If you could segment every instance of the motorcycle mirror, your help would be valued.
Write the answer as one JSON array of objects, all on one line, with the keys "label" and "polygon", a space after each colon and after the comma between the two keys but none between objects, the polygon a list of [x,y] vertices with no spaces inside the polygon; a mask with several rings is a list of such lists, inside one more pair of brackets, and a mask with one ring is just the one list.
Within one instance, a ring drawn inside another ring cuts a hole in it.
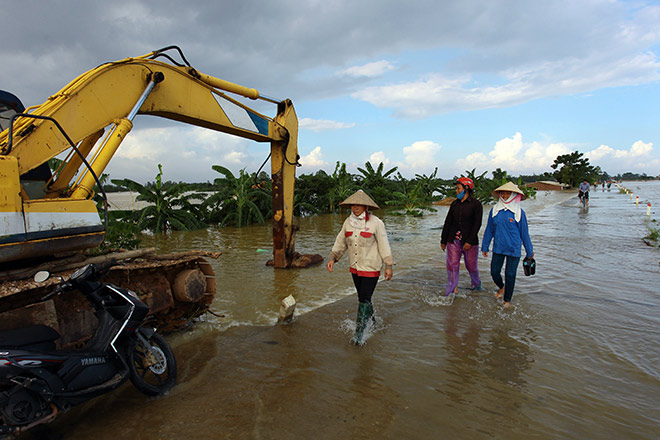
[{"label": "motorcycle mirror", "polygon": [[34,276],[34,281],[38,283],[42,283],[45,281],[50,277],[50,273],[47,271],[38,271]]}]

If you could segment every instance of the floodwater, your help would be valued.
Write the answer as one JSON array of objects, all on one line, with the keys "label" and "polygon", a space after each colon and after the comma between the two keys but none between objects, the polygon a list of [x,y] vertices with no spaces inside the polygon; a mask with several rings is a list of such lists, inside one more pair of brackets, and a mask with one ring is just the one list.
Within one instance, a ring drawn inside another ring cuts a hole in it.
[{"label": "floodwater", "polygon": [[[72,410],[48,426],[50,434],[76,439],[348,439],[445,439],[656,439],[660,437],[660,250],[642,243],[647,230],[646,204],[660,204],[660,182],[624,182],[640,199],[640,206],[616,188],[592,191],[589,209],[579,207],[575,192],[542,192],[522,205],[528,215],[537,264],[536,276],[525,277],[520,269],[510,311],[492,297],[496,288],[488,273],[489,260],[480,258],[484,292],[470,293],[467,273],[462,270],[458,294],[450,304],[439,299],[447,279],[439,243],[446,207],[417,219],[376,212],[386,223],[396,263],[393,280],[380,282],[373,299],[379,323],[363,348],[349,344],[357,303],[344,260],[329,274],[324,266],[298,270],[275,270],[263,265],[270,256],[270,229],[266,226],[175,233],[165,238],[150,237],[142,243],[164,251],[199,249],[224,252],[214,264],[218,287],[213,312],[188,331],[169,336],[179,363],[179,384],[163,398],[147,399],[129,385]],[[295,248],[300,252],[327,255],[345,214],[302,218]],[[298,301],[296,320],[290,325],[276,325],[280,299],[292,293]],[[650,220],[659,218],[654,207]]]}]

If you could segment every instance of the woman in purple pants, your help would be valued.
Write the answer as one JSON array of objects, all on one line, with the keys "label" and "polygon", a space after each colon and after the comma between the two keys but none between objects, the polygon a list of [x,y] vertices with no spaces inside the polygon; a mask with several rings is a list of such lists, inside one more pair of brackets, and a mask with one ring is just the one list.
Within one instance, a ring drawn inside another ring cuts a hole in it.
[{"label": "woman in purple pants", "polygon": [[471,178],[461,177],[455,183],[457,198],[451,205],[442,230],[441,245],[442,250],[447,252],[446,257],[446,263],[448,278],[445,294],[446,296],[456,292],[459,279],[460,260],[462,255],[471,279],[471,290],[481,290],[481,283],[478,270],[479,244],[478,235],[482,222],[483,207],[481,203],[473,197],[474,183]]}]

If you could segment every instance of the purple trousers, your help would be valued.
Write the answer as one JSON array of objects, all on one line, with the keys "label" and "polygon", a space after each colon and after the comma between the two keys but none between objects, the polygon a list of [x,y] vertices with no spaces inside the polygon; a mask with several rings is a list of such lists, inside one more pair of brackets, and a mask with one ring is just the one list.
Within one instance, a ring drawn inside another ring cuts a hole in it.
[{"label": "purple trousers", "polygon": [[474,245],[467,251],[463,250],[461,240],[455,240],[446,244],[446,263],[448,278],[446,290],[446,297],[455,290],[458,284],[461,255],[463,254],[465,265],[470,275],[472,288],[478,288],[481,284],[478,268],[479,245]]}]

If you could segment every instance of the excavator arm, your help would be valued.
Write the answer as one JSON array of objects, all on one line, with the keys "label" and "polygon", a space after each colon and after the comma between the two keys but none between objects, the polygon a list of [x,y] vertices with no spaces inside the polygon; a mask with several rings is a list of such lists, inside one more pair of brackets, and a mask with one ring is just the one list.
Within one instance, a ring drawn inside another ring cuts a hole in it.
[{"label": "excavator arm", "polygon": [[[13,261],[45,254],[96,246],[102,240],[104,232],[99,219],[94,220],[91,206],[94,185],[133,126],[133,120],[137,114],[158,116],[261,142],[268,142],[271,146],[271,171],[273,182],[273,218],[274,266],[280,268],[289,267],[294,257],[293,197],[297,159],[297,116],[290,100],[277,101],[260,95],[258,91],[201,73],[188,64],[175,63],[165,52],[168,48],[142,56],[104,64],[79,76],[43,104],[14,115],[8,128],[0,133],[0,172],[4,183],[0,185],[0,216],[9,227],[0,227],[0,262]],[[25,179],[53,158],[70,149],[64,165],[55,176],[43,183],[42,192],[28,191]],[[235,95],[277,103],[277,114],[272,118],[261,114],[237,100]],[[157,60],[162,56],[169,59],[172,63]]]}]

